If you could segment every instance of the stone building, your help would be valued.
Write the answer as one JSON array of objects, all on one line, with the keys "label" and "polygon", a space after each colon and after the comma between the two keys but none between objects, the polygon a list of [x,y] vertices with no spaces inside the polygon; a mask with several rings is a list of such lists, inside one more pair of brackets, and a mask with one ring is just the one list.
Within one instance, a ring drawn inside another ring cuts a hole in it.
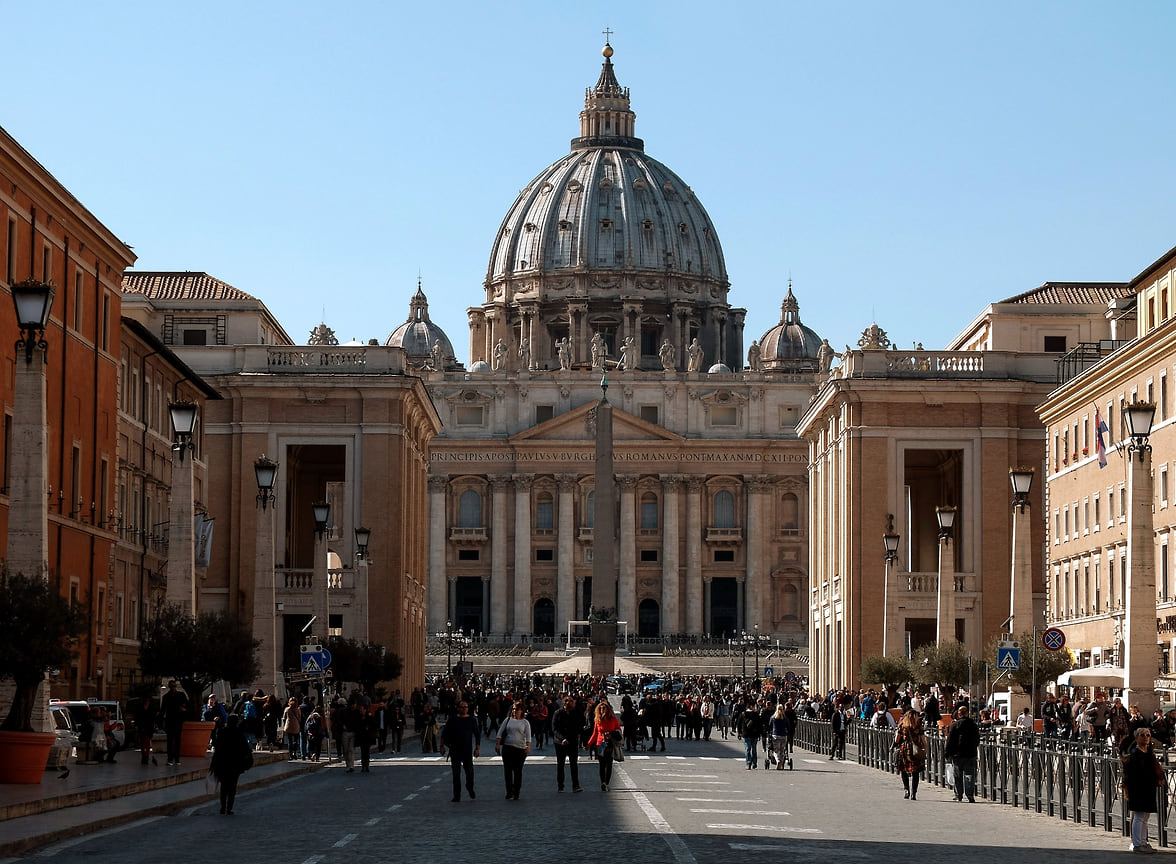
[{"label": "stone building", "polygon": [[[1012,511],[1009,469],[1029,465],[1042,477],[1045,430],[1034,409],[1055,388],[1057,359],[1075,345],[1109,336],[1106,306],[1128,295],[1124,285],[1098,283],[1051,283],[987,307],[943,351],[897,350],[876,324],[864,332],[856,350],[847,351],[800,421],[798,431],[810,445],[809,479],[812,556],[809,614],[810,681],[817,690],[857,683],[862,659],[881,652],[887,625],[896,636],[886,653],[903,653],[939,639],[959,639],[977,659],[1010,613]],[[1040,550],[1046,538],[1040,515],[1044,483],[1038,482],[1031,489],[1031,548]],[[1033,554],[1031,582],[1037,624],[1044,601],[1043,555]],[[955,507],[956,517],[951,542],[940,542],[936,508]],[[898,558],[887,573],[882,537],[891,525],[900,538]],[[949,582],[945,608],[939,593],[941,560]]]},{"label": "stone building", "polygon": [[[0,491],[0,541],[6,566],[20,571],[43,571],[60,592],[86,611],[89,625],[78,641],[75,661],[52,681],[52,695],[75,698],[105,694],[111,674],[121,602],[111,583],[112,551],[118,537],[114,520],[119,353],[120,287],[123,271],[133,264],[136,255],[8,133],[0,128],[0,282],[7,298],[0,302],[0,328],[4,370],[0,383],[4,431]],[[20,335],[10,294],[13,284],[29,279],[54,283],[56,291],[45,336],[45,417],[31,417],[37,408],[16,398],[13,381],[26,358],[13,347]],[[26,486],[36,458],[24,451],[22,442],[43,433],[47,444],[40,455],[48,472],[32,481],[39,489],[28,502],[14,502],[15,488]],[[38,537],[20,549],[8,547],[10,533],[22,523],[21,537]]]},{"label": "stone building", "polygon": [[[607,45],[599,80],[586,93],[579,132],[568,153],[537,174],[511,205],[491,245],[482,304],[469,309],[470,366],[427,361],[400,328],[388,341],[415,355],[444,427],[431,448],[429,490],[429,630],[452,626],[497,640],[559,635],[588,612],[594,545],[594,446],[591,407],[600,399],[602,376],[612,405],[619,500],[616,543],[619,617],[632,637],[731,637],[746,629],[798,644],[805,640],[808,590],[807,450],[795,428],[821,377],[820,338],[800,322],[799,305],[789,286],[779,322],[744,352],[744,311],[729,304],[730,286],[718,233],[694,191],[674,172],[648,155],[636,132],[628,89],[619,85]],[[418,291],[409,323],[428,306]]]},{"label": "stone building", "polygon": [[[1169,250],[1126,285],[1124,295],[1104,311],[1114,329],[1074,345],[1059,364],[1058,387],[1038,408],[1047,433],[1044,472],[1048,484],[1046,613],[1049,622],[1062,628],[1081,664],[1135,665],[1146,681],[1145,691],[1131,698],[1150,698],[1153,686],[1171,698],[1176,689],[1172,668],[1176,639],[1176,585],[1173,581],[1173,550],[1176,516],[1171,484],[1176,465],[1176,414],[1172,392],[1176,366],[1176,318],[1172,302],[1176,292],[1176,249]],[[1131,452],[1124,410],[1136,401],[1154,404],[1154,420],[1143,478],[1152,488],[1132,490],[1133,470],[1140,462]]]}]

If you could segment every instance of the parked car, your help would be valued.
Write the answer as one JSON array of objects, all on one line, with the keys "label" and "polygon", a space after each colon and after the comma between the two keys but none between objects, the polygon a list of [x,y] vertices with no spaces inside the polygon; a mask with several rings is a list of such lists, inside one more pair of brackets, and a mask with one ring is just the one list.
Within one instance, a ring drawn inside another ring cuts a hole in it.
[{"label": "parked car", "polygon": [[57,705],[50,708],[58,741],[73,749],[79,744],[78,728],[74,722],[73,717],[69,709],[61,705]]},{"label": "parked car", "polygon": [[96,707],[103,707],[109,712],[111,719],[111,730],[118,747],[122,748],[126,743],[127,737],[125,720],[121,704],[115,701],[101,700],[50,700],[50,710],[59,708],[69,712],[80,741],[85,742],[90,739],[91,710]]},{"label": "parked car", "polygon": [[669,693],[675,695],[679,694],[682,690],[684,685],[682,681],[674,681],[668,678],[658,678],[643,687],[644,692],[648,694],[657,693]]},{"label": "parked car", "polygon": [[607,693],[620,694],[633,693],[634,691],[631,681],[626,676],[608,676],[605,681],[605,688]]}]

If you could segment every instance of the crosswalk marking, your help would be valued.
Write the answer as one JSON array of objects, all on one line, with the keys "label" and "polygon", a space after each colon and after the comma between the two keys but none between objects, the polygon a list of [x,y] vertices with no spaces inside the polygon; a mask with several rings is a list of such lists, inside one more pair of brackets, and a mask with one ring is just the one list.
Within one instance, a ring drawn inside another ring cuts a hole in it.
[{"label": "crosswalk marking", "polygon": [[714,824],[706,824],[708,829],[740,831],[752,830],[782,833],[805,833],[818,834],[823,833],[820,829],[812,828],[803,828],[791,826],[783,826],[718,823]]},{"label": "crosswalk marking", "polygon": [[770,816],[790,816],[791,812],[781,811],[761,811],[728,809],[706,808],[691,808],[689,812],[704,814],[724,814],[729,815]]}]

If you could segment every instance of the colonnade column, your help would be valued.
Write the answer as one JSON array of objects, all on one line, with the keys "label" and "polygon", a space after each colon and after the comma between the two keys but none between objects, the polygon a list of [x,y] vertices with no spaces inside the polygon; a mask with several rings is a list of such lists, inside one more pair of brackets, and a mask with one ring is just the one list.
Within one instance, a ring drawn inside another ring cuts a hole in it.
[{"label": "colonnade column", "polygon": [[561,475],[557,477],[558,490],[557,569],[556,632],[567,632],[567,622],[575,617],[575,588],[573,555],[575,547],[573,497],[577,484],[576,475]]},{"label": "colonnade column", "polygon": [[532,630],[531,621],[531,489],[534,478],[533,474],[513,474],[515,495],[514,566],[514,604],[513,631],[515,639],[520,639]]},{"label": "colonnade column", "polygon": [[508,535],[507,512],[507,489],[511,479],[504,475],[493,475],[488,478],[491,488],[491,523],[492,537],[491,541],[490,616],[485,633],[508,635],[509,629],[507,618],[507,590],[508,576],[507,569]]},{"label": "colonnade column", "polygon": [[706,615],[701,568],[702,550],[702,492],[705,484],[702,478],[693,477],[686,480],[687,495],[686,560],[686,633],[701,635],[708,629],[705,623]]},{"label": "colonnade column", "polygon": [[662,635],[681,633],[681,617],[679,605],[680,592],[679,587],[679,524],[678,489],[682,479],[682,475],[663,475],[662,482],[664,516],[662,554],[662,592],[661,629]]},{"label": "colonnade column", "polygon": [[446,509],[446,494],[449,478],[442,476],[430,476],[428,480],[429,502],[429,562],[427,614],[426,630],[430,633],[441,632],[448,617],[446,565],[447,528]]},{"label": "colonnade column", "polygon": [[765,634],[770,631],[771,621],[764,621],[762,605],[768,595],[766,591],[767,570],[762,553],[769,545],[763,541],[764,499],[773,482],[768,478],[756,476],[745,476],[747,491],[747,527],[744,545],[746,551],[745,618],[745,627],[750,629],[759,624]]},{"label": "colonnade column", "polygon": [[634,474],[618,474],[615,479],[620,491],[620,504],[618,588],[618,620],[629,622],[629,633],[635,632],[636,618],[636,552],[635,533],[636,517],[635,492],[638,476]]}]

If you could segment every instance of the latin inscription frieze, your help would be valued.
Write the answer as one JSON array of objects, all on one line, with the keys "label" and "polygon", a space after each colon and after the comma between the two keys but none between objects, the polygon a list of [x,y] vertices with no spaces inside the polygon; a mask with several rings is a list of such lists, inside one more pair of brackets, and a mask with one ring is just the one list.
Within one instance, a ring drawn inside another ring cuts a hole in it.
[{"label": "latin inscription frieze", "polygon": [[[614,452],[614,461],[621,462],[731,463],[776,464],[782,463],[807,464],[807,454],[773,453],[762,454],[719,451],[692,451],[680,453],[668,453],[653,451],[631,451],[619,450]],[[434,463],[451,462],[464,463],[501,462],[519,463],[526,462],[581,462],[590,463],[595,461],[595,453],[591,451],[558,450],[554,451],[522,451],[515,453],[499,451],[432,452],[429,460]]]}]

